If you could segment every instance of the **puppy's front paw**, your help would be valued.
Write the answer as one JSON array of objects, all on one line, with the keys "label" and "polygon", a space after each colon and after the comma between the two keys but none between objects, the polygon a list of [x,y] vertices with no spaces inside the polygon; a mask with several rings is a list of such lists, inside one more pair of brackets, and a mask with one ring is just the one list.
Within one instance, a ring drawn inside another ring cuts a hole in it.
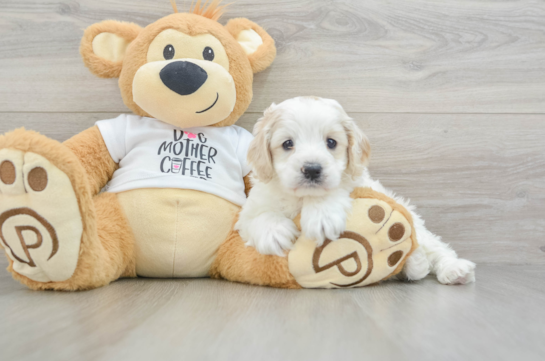
[{"label": "puppy's front paw", "polygon": [[346,212],[343,210],[339,210],[331,212],[317,211],[312,211],[302,212],[301,225],[303,231],[307,237],[316,241],[317,246],[321,246],[327,238],[332,241],[337,240],[346,227]]},{"label": "puppy's front paw", "polygon": [[438,266],[436,271],[438,280],[441,283],[447,285],[465,284],[475,282],[475,263],[465,259],[459,259],[455,258],[455,259],[442,260]]},{"label": "puppy's front paw", "polygon": [[293,241],[299,236],[299,231],[293,221],[287,218],[278,218],[276,219],[270,219],[266,222],[260,222],[261,224],[255,227],[250,238],[246,243],[246,245],[255,247],[260,254],[270,255],[285,256],[285,251],[291,249],[293,245]]}]

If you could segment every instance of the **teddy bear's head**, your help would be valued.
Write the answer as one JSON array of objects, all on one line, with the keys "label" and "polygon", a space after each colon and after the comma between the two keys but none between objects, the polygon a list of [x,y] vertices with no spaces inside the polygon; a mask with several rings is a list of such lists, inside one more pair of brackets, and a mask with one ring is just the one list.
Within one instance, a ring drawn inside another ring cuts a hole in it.
[{"label": "teddy bear's head", "polygon": [[95,24],[86,29],[81,44],[81,53],[86,66],[97,76],[105,78],[119,77],[119,85],[124,102],[135,114],[155,118],[182,128],[211,125],[226,126],[234,124],[246,110],[252,99],[253,74],[263,70],[271,64],[276,55],[274,40],[259,26],[245,18],[231,19],[225,27],[217,21],[223,9],[216,0],[206,7],[198,0],[189,13],[178,13],[175,6],[175,13],[165,17],[143,28],[135,24],[110,20]]}]

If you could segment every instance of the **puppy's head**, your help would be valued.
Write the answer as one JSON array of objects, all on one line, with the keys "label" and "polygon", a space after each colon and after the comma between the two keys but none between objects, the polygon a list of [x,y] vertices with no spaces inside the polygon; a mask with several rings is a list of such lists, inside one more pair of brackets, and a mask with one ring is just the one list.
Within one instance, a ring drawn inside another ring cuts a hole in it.
[{"label": "puppy's head", "polygon": [[250,146],[248,160],[253,168],[254,176],[261,181],[266,183],[277,177],[284,189],[298,196],[321,195],[342,185],[342,182],[353,180],[361,176],[370,152],[370,146],[366,137],[337,101],[313,97],[299,97],[284,101],[278,105],[274,104],[265,111],[264,115],[256,124],[254,130],[255,138]]}]

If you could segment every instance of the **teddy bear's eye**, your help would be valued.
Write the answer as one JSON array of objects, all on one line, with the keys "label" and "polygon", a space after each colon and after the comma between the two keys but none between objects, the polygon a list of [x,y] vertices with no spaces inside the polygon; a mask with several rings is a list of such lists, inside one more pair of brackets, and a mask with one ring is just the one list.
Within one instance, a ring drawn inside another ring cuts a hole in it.
[{"label": "teddy bear's eye", "polygon": [[203,53],[203,57],[205,60],[212,61],[214,58],[215,57],[214,52],[212,48],[207,46],[204,50]]},{"label": "teddy bear's eye", "polygon": [[163,55],[165,60],[169,60],[173,58],[175,54],[175,50],[173,46],[169,44],[164,48]]}]

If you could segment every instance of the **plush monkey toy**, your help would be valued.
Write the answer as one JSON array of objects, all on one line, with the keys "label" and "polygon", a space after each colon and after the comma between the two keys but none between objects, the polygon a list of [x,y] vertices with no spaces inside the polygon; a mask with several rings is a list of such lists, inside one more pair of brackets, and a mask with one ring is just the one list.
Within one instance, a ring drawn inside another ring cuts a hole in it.
[{"label": "plush monkey toy", "polygon": [[361,286],[378,282],[399,272],[408,256],[417,245],[410,215],[404,208],[385,196],[364,188],[354,191],[354,209],[342,238],[316,248],[314,242],[301,237],[287,257],[263,256],[245,245],[232,227],[249,188],[246,154],[252,134],[234,124],[251,103],[253,74],[266,69],[276,57],[274,41],[261,27],[247,19],[232,19],[224,27],[218,21],[223,9],[216,0],[206,7],[198,1],[189,13],[173,13],[143,28],[135,24],[116,21],[105,21],[86,28],[81,44],[81,53],[85,64],[93,74],[105,78],[119,78],[119,86],[124,102],[134,114],[101,121],[62,144],[32,131],[19,129],[0,137],[0,239],[9,261],[8,271],[18,280],[32,289],[81,290],[103,286],[122,277],[214,277],[255,284],[289,288],[316,287],[332,288]]}]

